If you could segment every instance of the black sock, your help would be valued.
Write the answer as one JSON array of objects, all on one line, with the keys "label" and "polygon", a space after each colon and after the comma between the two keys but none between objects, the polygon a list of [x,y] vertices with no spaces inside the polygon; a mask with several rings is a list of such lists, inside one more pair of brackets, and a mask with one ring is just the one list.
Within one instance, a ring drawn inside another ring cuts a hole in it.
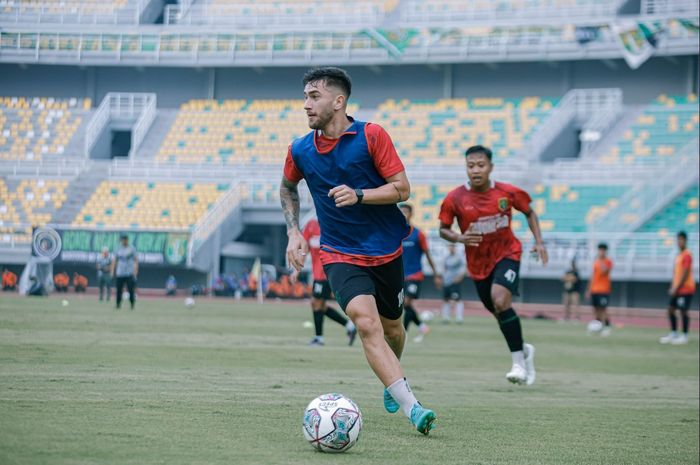
[{"label": "black sock", "polygon": [[322,336],[323,334],[323,324],[324,312],[322,311],[313,311],[314,324],[315,328],[315,335],[318,336]]},{"label": "black sock", "polygon": [[676,315],[675,310],[673,312],[669,312],[669,318],[671,329],[674,332],[676,332],[677,328],[677,319]]},{"label": "black sock", "polygon": [[511,352],[514,352],[523,350],[523,340],[521,324],[518,316],[512,308],[510,308],[497,315],[501,331],[506,341]]},{"label": "black sock", "polygon": [[687,335],[689,331],[689,321],[690,323],[689,315],[687,311],[681,311],[683,332]]},{"label": "black sock", "polygon": [[348,319],[342,315],[339,311],[331,307],[326,307],[325,312],[325,316],[343,326],[347,324]]},{"label": "black sock", "polygon": [[608,327],[609,327],[611,323],[610,324],[610,320],[607,316],[604,321],[605,326]]},{"label": "black sock", "polygon": [[404,308],[406,309],[411,322],[413,322],[416,326],[420,326],[421,322],[415,309],[412,305],[410,305]]}]

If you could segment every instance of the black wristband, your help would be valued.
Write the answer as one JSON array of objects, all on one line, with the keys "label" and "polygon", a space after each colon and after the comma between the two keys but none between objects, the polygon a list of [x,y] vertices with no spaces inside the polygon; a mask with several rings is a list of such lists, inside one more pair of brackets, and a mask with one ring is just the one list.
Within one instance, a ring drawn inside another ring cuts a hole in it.
[{"label": "black wristband", "polygon": [[354,191],[357,197],[357,204],[361,204],[364,196],[362,189],[355,189]]}]

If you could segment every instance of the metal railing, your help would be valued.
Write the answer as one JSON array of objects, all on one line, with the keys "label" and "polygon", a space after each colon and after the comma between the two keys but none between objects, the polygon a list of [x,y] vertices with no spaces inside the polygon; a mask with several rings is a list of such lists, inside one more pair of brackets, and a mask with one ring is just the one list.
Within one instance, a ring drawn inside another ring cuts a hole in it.
[{"label": "metal railing", "polygon": [[77,1],[59,2],[26,2],[20,1],[14,2],[0,1],[0,24],[29,24],[42,26],[69,25],[134,25],[139,24],[139,19],[149,1],[143,0],[129,2],[126,6],[118,6],[108,2],[103,4],[95,3],[85,3]]},{"label": "metal railing", "polygon": [[129,158],[136,154],[152,124],[156,116],[156,106],[157,98],[156,94],[146,94],[146,102],[132,130],[132,146],[129,154]]},{"label": "metal railing", "polygon": [[91,165],[82,158],[61,156],[53,160],[48,160],[44,159],[37,161],[15,160],[4,160],[0,161],[0,174],[4,177],[15,176],[19,177],[28,176],[52,177],[66,179],[70,179],[77,176],[82,172],[88,169]]},{"label": "metal railing", "polygon": [[594,119],[598,114],[605,114],[607,118],[614,116],[618,118],[622,111],[622,91],[618,88],[602,89],[575,89],[568,92],[540,124],[536,130],[532,133],[520,152],[522,156],[534,161],[538,160],[542,153],[552,142],[572,121],[586,130],[591,130],[595,128],[600,131],[604,131],[605,127],[601,126],[603,121],[611,121],[607,119]]},{"label": "metal railing", "polygon": [[641,0],[640,10],[642,14],[650,15],[661,14],[697,13],[699,8],[699,4],[698,0]]},{"label": "metal railing", "polygon": [[[610,59],[622,57],[622,52],[606,22],[599,24],[601,33],[597,40],[582,45],[577,41],[571,25],[551,25],[538,23],[530,27],[512,26],[475,29],[446,29],[438,34],[426,29],[386,31],[405,38],[393,53],[364,31],[267,33],[231,32],[229,27],[218,28],[189,26],[141,27],[110,33],[76,30],[71,32],[5,28],[0,33],[0,61],[17,62],[86,63],[140,65],[297,65],[301,61],[308,63],[354,63],[358,64],[533,61],[575,59]],[[681,27],[671,29],[669,36],[659,43],[654,52],[658,56],[696,53],[699,42],[697,32]],[[689,15],[688,19],[697,20],[697,15]],[[645,19],[634,15],[630,19]]]},{"label": "metal railing", "polygon": [[109,98],[104,98],[93,115],[86,127],[85,134],[85,157],[89,157],[91,151],[100,135],[108,123],[110,118],[110,102]]},{"label": "metal railing", "polygon": [[208,4],[198,4],[191,6],[183,4],[165,6],[164,23],[168,25],[203,25],[214,26],[219,25],[234,26],[238,29],[258,29],[262,27],[266,30],[277,29],[287,31],[299,30],[306,31],[311,25],[316,30],[322,29],[333,30],[343,26],[358,29],[375,26],[381,23],[384,17],[383,10],[374,4],[361,2],[353,3],[352,8],[348,8],[347,4],[336,2],[320,2],[316,3],[288,3],[258,4],[252,3]]}]

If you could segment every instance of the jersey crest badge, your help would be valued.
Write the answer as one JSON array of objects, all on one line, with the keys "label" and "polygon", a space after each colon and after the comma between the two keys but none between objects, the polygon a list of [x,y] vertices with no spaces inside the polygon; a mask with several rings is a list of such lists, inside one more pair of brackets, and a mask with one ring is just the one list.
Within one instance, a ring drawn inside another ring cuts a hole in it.
[{"label": "jersey crest badge", "polygon": [[510,207],[509,203],[508,198],[499,198],[498,201],[498,207],[501,212],[506,212],[509,208]]}]

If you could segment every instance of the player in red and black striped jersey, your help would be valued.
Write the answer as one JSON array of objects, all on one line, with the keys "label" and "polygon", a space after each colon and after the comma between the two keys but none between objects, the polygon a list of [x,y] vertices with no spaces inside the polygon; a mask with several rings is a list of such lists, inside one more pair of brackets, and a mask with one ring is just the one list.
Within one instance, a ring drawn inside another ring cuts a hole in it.
[{"label": "player in red and black striped jersey", "polygon": [[[440,235],[447,241],[465,243],[468,270],[475,283],[479,297],[484,305],[497,319],[512,355],[513,365],[511,370],[506,376],[509,381],[518,384],[533,384],[535,380],[534,347],[530,344],[524,344],[520,320],[511,305],[513,294],[518,295],[519,267],[523,248],[511,229],[512,207],[525,214],[536,243],[533,251],[545,265],[548,260],[547,252],[543,243],[537,215],[530,206],[531,198],[525,191],[509,184],[491,181],[490,176],[493,166],[491,149],[478,145],[468,149],[465,154],[469,181],[464,185],[452,190],[443,201],[440,212]],[[460,233],[451,230],[454,219],[458,222]]]},{"label": "player in red and black striped jersey", "polygon": [[[345,328],[348,338],[348,345],[353,345],[357,332],[353,323],[336,309],[326,304],[328,300],[332,299],[332,291],[321,262],[320,255],[320,241],[321,231],[317,218],[311,218],[303,228],[302,235],[309,245],[309,252],[311,259],[313,280],[311,304],[314,322],[315,335],[308,345],[319,346],[324,345],[323,332],[323,321],[325,316],[341,325]],[[291,276],[293,282],[297,280],[298,272],[293,270]]]}]

